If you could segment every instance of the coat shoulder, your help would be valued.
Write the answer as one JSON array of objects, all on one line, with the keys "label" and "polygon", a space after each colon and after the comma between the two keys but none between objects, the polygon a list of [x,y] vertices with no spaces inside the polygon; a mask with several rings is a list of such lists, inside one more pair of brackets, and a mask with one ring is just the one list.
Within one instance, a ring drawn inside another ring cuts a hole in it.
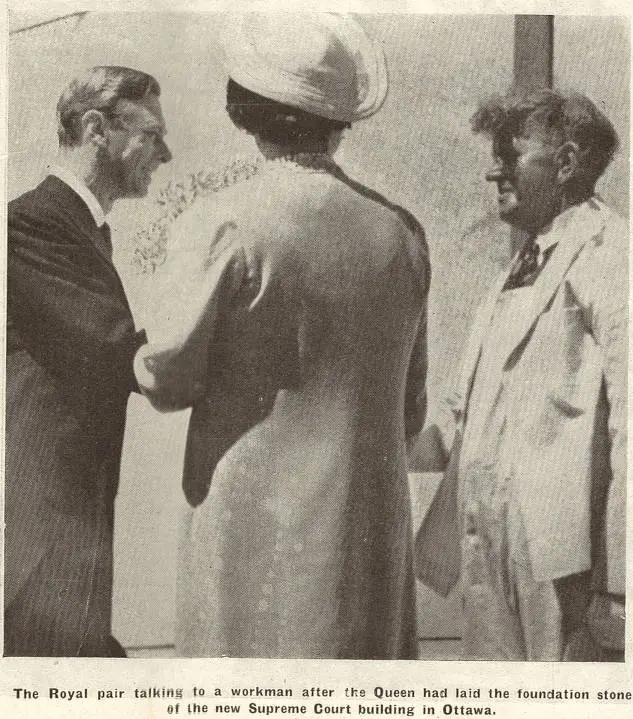
[{"label": "coat shoulder", "polygon": [[603,251],[607,254],[617,254],[620,258],[627,255],[630,241],[630,227],[629,220],[608,208],[604,210],[605,214],[605,222],[602,243]]},{"label": "coat shoulder", "polygon": [[582,305],[605,308],[622,307],[628,303],[628,294],[629,276],[628,270],[629,234],[628,221],[606,206],[596,202],[595,211],[600,212],[600,229],[588,239],[577,258],[572,264],[566,276],[567,284]]},{"label": "coat shoulder", "polygon": [[10,244],[17,240],[16,236],[25,237],[39,237],[46,238],[47,244],[58,245],[83,239],[94,231],[94,222],[88,209],[78,195],[61,181],[53,177],[48,177],[36,187],[26,192],[8,203],[7,218]]},{"label": "coat shoulder", "polygon": [[368,187],[342,173],[339,178],[355,195],[361,207],[363,217],[372,210],[385,222],[384,226],[392,236],[399,238],[400,245],[408,255],[409,261],[415,275],[419,280],[425,295],[429,288],[431,271],[428,246],[424,229],[422,225],[412,213],[404,207],[393,202],[384,195],[376,190]]},{"label": "coat shoulder", "polygon": [[364,217],[400,224],[409,233],[415,236],[421,245],[426,245],[425,233],[421,224],[411,212],[391,201],[381,193],[351,178],[337,167],[332,173],[309,172],[265,173],[253,177],[243,184],[237,184],[216,194],[215,201],[218,209],[238,205],[247,205],[263,217],[268,215],[275,216],[280,210],[287,209],[299,215],[301,210],[318,213],[325,208],[331,213],[340,212],[348,216],[352,214],[359,221]]},{"label": "coat shoulder", "polygon": [[601,276],[607,283],[611,281],[622,281],[623,273],[628,274],[628,256],[630,239],[629,221],[602,203],[595,204],[601,214],[602,224],[602,230],[594,236],[586,246],[584,252],[587,270],[593,275]]},{"label": "coat shoulder", "polygon": [[426,239],[424,230],[421,224],[412,212],[388,199],[385,195],[343,174],[341,178],[344,183],[358,194],[362,198],[370,203],[387,211],[401,223],[411,235],[415,236],[418,241],[422,246],[426,247]]},{"label": "coat shoulder", "polygon": [[[57,186],[63,184],[58,180],[52,177],[48,177],[35,187],[25,192],[12,200],[8,204],[8,211],[9,217],[27,216],[32,215],[37,216],[51,214],[63,214],[63,199],[56,191]],[[68,193],[72,192],[68,187]]]},{"label": "coat shoulder", "polygon": [[47,212],[45,200],[39,186],[26,192],[10,201],[7,207],[7,216],[9,227],[13,225],[29,218],[36,218]]}]

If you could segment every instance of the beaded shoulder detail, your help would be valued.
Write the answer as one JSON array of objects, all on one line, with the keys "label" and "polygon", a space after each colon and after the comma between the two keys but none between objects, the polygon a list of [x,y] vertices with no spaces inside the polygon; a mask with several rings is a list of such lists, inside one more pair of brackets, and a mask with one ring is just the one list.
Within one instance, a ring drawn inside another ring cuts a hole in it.
[{"label": "beaded shoulder detail", "polygon": [[324,153],[313,153],[303,152],[286,155],[271,159],[264,159],[263,164],[265,171],[272,172],[278,171],[285,172],[300,172],[304,171],[313,172],[320,172],[333,174],[337,174],[341,171],[338,166],[330,156]]}]

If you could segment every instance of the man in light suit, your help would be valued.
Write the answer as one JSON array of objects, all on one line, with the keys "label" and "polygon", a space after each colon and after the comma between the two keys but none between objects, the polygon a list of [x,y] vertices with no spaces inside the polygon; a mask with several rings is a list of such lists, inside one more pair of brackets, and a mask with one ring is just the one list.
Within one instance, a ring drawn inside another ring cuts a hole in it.
[{"label": "man in light suit", "polygon": [[145,333],[136,331],[121,281],[112,262],[112,247],[105,217],[117,199],[146,196],[153,171],[172,157],[163,139],[166,132],[156,80],[145,73],[122,67],[95,67],[73,81],[62,94],[57,106],[60,164],[39,186],[8,204],[7,378],[6,401],[4,655],[22,656],[126,656],[111,634],[112,528],[128,393],[139,390],[132,370],[135,353],[146,340]]},{"label": "man in light suit", "polygon": [[526,240],[508,270],[500,275],[477,315],[465,355],[459,403],[455,409],[457,432],[447,472],[416,540],[418,578],[445,595],[462,575],[465,621],[463,641],[466,658],[523,660],[622,661],[624,644],[628,247],[629,227],[594,195],[594,187],[617,147],[617,136],[609,120],[584,96],[545,89],[493,99],[481,106],[472,119],[473,131],[486,133],[492,140],[494,165],[485,178],[497,185],[500,218],[525,234]]}]

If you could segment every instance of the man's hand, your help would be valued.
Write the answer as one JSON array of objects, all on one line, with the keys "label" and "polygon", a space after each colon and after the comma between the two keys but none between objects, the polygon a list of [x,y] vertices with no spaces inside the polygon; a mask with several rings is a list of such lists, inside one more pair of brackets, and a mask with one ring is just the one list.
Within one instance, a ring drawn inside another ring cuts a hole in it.
[{"label": "man's hand", "polygon": [[616,650],[624,650],[625,636],[625,598],[609,594],[595,593],[587,611],[586,620],[588,626],[594,639],[601,647]]}]

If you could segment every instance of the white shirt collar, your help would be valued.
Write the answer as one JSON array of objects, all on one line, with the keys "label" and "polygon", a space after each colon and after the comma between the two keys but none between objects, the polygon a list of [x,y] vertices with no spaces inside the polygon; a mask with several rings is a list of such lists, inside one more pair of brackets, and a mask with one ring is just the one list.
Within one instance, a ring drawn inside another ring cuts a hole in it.
[{"label": "white shirt collar", "polygon": [[[587,202],[584,202],[579,205],[573,205],[569,207],[553,219],[551,223],[544,228],[537,234],[536,241],[538,244],[540,253],[544,252],[549,248],[564,240],[569,234],[574,232],[577,228],[577,222],[582,219],[582,214],[586,210]],[[592,200],[597,199],[593,196]]]},{"label": "white shirt collar", "polygon": [[49,167],[49,173],[57,177],[70,187],[84,201],[91,213],[97,227],[101,227],[105,222],[105,215],[99,202],[87,185],[72,172],[66,168],[58,166]]}]

